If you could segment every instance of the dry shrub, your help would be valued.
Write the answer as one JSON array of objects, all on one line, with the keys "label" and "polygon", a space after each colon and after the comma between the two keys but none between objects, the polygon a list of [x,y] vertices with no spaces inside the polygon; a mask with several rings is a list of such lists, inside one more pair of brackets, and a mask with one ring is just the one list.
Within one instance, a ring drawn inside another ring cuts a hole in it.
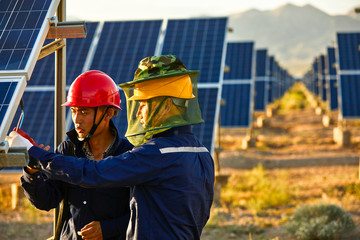
[{"label": "dry shrub", "polygon": [[328,240],[333,239],[337,235],[345,233],[348,233],[354,229],[355,225],[352,219],[351,215],[342,208],[336,205],[332,204],[321,204],[309,205],[304,205],[297,209],[294,214],[290,219],[288,223],[285,225],[285,229],[291,234],[298,239],[303,240]]},{"label": "dry shrub", "polygon": [[236,206],[243,206],[256,213],[267,207],[274,207],[286,204],[290,201],[290,192],[287,185],[286,176],[269,176],[269,175],[260,163],[258,166],[250,171],[247,171],[241,174],[237,173],[231,175],[227,184],[222,190],[221,195],[221,201],[227,205]]}]

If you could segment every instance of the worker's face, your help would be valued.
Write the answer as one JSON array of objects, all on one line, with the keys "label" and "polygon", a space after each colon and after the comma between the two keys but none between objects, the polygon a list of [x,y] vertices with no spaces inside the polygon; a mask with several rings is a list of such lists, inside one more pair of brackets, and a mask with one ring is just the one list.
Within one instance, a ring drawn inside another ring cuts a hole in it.
[{"label": "worker's face", "polygon": [[140,105],[136,115],[137,118],[140,119],[140,122],[144,128],[148,118],[148,110],[149,112],[148,102],[146,101],[139,101]]},{"label": "worker's face", "polygon": [[77,133],[79,138],[85,138],[90,131],[93,125],[95,110],[94,108],[86,107],[71,107],[72,117],[73,122],[75,126],[75,129]]}]

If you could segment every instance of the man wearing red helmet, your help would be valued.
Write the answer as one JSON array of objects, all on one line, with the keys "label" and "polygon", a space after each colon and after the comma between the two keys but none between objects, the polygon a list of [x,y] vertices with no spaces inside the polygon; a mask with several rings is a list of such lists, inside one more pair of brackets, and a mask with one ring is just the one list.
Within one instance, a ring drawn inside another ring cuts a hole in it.
[{"label": "man wearing red helmet", "polygon": [[[129,189],[124,187],[99,189],[95,188],[85,188],[60,181],[48,179],[45,174],[37,170],[35,166],[27,166],[21,179],[22,187],[26,196],[36,208],[47,211],[58,206],[62,200],[61,210],[55,232],[55,239],[101,239],[125,239],[126,231],[129,220]],[[64,155],[90,159],[98,161],[109,156],[115,156],[123,153],[133,148],[132,144],[127,140],[118,136],[117,130],[111,119],[120,109],[120,94],[118,88],[112,79],[105,73],[98,71],[89,71],[80,75],[71,85],[68,93],[67,100],[62,106],[70,106],[74,128],[67,133],[68,139],[59,145],[56,152]]]}]

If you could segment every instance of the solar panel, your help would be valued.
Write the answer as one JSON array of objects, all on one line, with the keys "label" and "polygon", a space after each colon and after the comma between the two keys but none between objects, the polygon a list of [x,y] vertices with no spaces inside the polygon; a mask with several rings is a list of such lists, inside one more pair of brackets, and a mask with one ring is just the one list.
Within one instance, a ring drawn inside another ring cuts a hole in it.
[{"label": "solar panel", "polygon": [[[23,122],[22,127],[34,140],[38,144],[50,145],[52,148],[54,145],[54,91],[45,91],[41,89],[31,90],[32,91],[27,90],[24,92],[23,97],[25,117]],[[16,122],[16,116],[12,125],[15,126]],[[20,113],[18,111],[17,115]]]},{"label": "solar panel", "polygon": [[360,53],[359,49],[360,39],[360,32],[356,32],[354,33],[337,33],[337,39],[338,47],[339,55],[338,53],[339,63],[339,68],[341,71],[352,70],[360,70]]},{"label": "solar panel", "polygon": [[330,106],[330,110],[336,110],[338,107],[337,81],[336,74],[336,69],[335,48],[329,47],[327,49],[327,54],[325,60],[326,72],[326,76],[327,82],[329,85],[328,94],[328,98],[330,102],[329,104]]},{"label": "solar panel", "polygon": [[319,88],[319,94],[322,100],[325,101],[327,100],[327,87],[325,73],[325,57],[324,55],[320,55],[317,59],[318,63],[318,80],[320,85]]},{"label": "solar panel", "polygon": [[225,37],[227,22],[227,18],[206,18],[202,19],[194,19],[172,20],[168,20],[166,33],[162,50],[162,54],[175,54],[183,61],[188,69],[201,70],[201,71],[198,77],[198,83],[207,83],[211,82],[215,83],[219,82],[223,62]]},{"label": "solar panel", "polygon": [[316,57],[312,65],[313,72],[314,72],[313,76],[314,88],[315,86],[314,91],[315,89],[314,93],[319,96],[320,92],[321,92],[320,87],[320,85],[318,77],[318,62]]},{"label": "solar panel", "polygon": [[16,107],[19,105],[21,97],[24,91],[26,85],[26,81],[24,76],[11,76],[9,77],[0,77],[0,141],[3,141],[7,135],[10,127],[10,124],[15,115]]},{"label": "solar panel", "polygon": [[245,127],[245,128],[249,127],[252,119],[251,103],[252,93],[251,89],[252,83],[244,83],[242,84],[223,84],[223,96],[231,96],[233,97],[228,97],[226,101],[226,105],[221,107],[221,126],[226,127]]},{"label": "solar panel", "polygon": [[340,111],[343,118],[360,118],[360,93],[359,89],[360,85],[360,48],[359,50],[360,42],[360,32],[356,33],[337,33],[338,52],[337,57],[338,55],[339,73],[339,83],[340,91],[339,89],[340,99]]},{"label": "solar panel", "polygon": [[[225,101],[225,105],[221,107],[221,126],[226,127],[249,127],[252,119],[252,100],[253,92],[252,94],[254,63],[254,42],[235,42],[233,43],[228,43],[228,46],[226,56],[226,66],[229,66],[228,72],[224,73],[223,89],[222,90],[222,97]],[[226,73],[227,78],[224,78]]]},{"label": "solar panel", "polygon": [[53,16],[60,0],[35,0],[31,1],[23,0],[4,0],[0,2],[0,73],[6,73],[7,75],[20,74],[25,74],[27,79],[30,77],[42,45],[45,39],[49,25],[47,19]]},{"label": "solar panel", "polygon": [[[160,51],[162,55],[167,54],[173,54],[178,56],[189,70],[200,70],[198,81],[200,107],[205,123],[193,127],[195,134],[204,144],[212,154],[215,148],[215,132],[220,110],[220,101],[223,76],[222,72],[225,61],[225,39],[227,27],[227,18],[198,18],[196,19],[169,20],[166,24],[166,31]],[[207,143],[211,140],[211,144]]]},{"label": "solar panel", "polygon": [[161,19],[151,21],[135,21],[113,22],[105,22],[101,34],[93,60],[90,69],[94,69],[103,71],[113,78],[118,83],[123,83],[132,80],[138,64],[143,58],[154,55],[158,40],[162,23]]},{"label": "solar panel", "polygon": [[269,79],[268,75],[269,71],[269,59],[267,55],[267,50],[265,49],[259,49],[261,50],[256,50],[255,79],[255,93],[254,106],[254,110],[259,111],[264,111],[267,104],[268,92],[268,88]]},{"label": "solar panel", "polygon": [[248,80],[252,78],[252,63],[254,55],[253,49],[254,47],[254,42],[245,42],[237,43],[229,42],[227,45],[227,50],[225,64],[227,70],[224,73],[224,80],[235,79],[240,79]]},{"label": "solar panel", "polygon": [[[154,55],[155,53],[162,24],[162,20],[154,20],[150,21],[117,21],[105,22],[103,26],[93,59],[90,65],[90,69],[101,70],[113,78],[116,83],[124,83],[132,80],[139,63],[143,58]],[[118,129],[120,136],[124,136],[127,129],[126,99],[122,90],[120,90],[121,104],[122,109],[113,120]]]},{"label": "solar panel", "polygon": [[217,122],[215,110],[217,109],[213,106],[216,106],[218,101],[218,96],[219,88],[216,87],[212,88],[202,88],[201,85],[198,91],[198,96],[199,106],[201,110],[202,117],[206,123],[193,125],[192,128],[193,133],[200,139],[204,146],[208,149],[212,149],[213,143],[213,133],[210,122],[211,123]]},{"label": "solar panel", "polygon": [[360,75],[340,75],[341,90],[340,92],[342,97],[341,100],[342,114],[344,118],[358,118],[360,115],[360,103],[359,99],[360,93]]}]

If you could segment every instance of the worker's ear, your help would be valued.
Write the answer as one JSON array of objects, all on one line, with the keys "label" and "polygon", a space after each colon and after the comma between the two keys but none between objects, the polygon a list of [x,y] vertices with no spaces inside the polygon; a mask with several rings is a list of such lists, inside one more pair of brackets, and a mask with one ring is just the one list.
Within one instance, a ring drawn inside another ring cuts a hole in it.
[{"label": "worker's ear", "polygon": [[107,110],[106,115],[105,117],[108,118],[109,121],[113,116],[117,116],[115,114],[117,113],[115,109],[111,107],[110,106]]}]

